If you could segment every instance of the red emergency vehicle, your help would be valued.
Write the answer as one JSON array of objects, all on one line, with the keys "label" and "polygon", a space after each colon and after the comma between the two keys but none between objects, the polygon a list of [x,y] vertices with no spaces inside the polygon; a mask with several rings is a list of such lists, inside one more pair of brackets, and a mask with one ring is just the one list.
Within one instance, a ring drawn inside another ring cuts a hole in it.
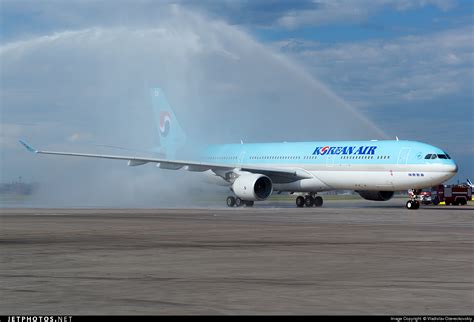
[{"label": "red emergency vehicle", "polygon": [[431,196],[431,200],[435,206],[439,204],[439,203],[444,201],[446,205],[466,205],[468,201],[472,199],[472,187],[465,185],[439,185],[432,188]]}]

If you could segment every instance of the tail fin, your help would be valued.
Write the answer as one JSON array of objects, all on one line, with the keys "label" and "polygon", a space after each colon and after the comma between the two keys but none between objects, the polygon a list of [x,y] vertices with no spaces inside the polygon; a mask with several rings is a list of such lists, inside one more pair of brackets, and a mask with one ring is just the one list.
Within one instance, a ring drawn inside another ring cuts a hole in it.
[{"label": "tail fin", "polygon": [[158,131],[159,145],[157,152],[164,154],[166,158],[174,159],[177,151],[183,146],[186,140],[186,136],[167,100],[163,92],[160,88],[153,88],[151,91],[154,116]]},{"label": "tail fin", "polygon": [[467,183],[470,187],[474,188],[474,184],[471,182],[469,178],[467,179]]}]

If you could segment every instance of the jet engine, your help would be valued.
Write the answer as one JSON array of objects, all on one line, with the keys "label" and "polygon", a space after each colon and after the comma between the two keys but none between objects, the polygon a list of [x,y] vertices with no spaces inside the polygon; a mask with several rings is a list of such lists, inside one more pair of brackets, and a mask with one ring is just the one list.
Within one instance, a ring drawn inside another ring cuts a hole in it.
[{"label": "jet engine", "polygon": [[234,191],[235,195],[243,200],[250,201],[259,201],[267,199],[271,194],[273,190],[272,182],[270,178],[264,175],[258,174],[252,174],[243,174],[236,178],[232,186],[232,190]]},{"label": "jet engine", "polygon": [[380,201],[386,201],[392,198],[395,192],[391,191],[357,191],[361,197],[367,200]]}]

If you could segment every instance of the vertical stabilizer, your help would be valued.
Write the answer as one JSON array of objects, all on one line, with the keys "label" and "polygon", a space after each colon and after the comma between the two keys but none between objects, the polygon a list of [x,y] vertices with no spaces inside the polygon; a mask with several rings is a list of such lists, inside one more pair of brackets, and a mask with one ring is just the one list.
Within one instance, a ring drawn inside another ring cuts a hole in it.
[{"label": "vertical stabilizer", "polygon": [[467,180],[467,184],[472,188],[474,188],[474,184],[471,182],[469,178]]},{"label": "vertical stabilizer", "polygon": [[156,151],[170,159],[174,159],[177,151],[185,144],[186,136],[166,98],[163,91],[159,88],[153,88],[151,91],[153,110],[155,123],[158,131],[159,145]]}]

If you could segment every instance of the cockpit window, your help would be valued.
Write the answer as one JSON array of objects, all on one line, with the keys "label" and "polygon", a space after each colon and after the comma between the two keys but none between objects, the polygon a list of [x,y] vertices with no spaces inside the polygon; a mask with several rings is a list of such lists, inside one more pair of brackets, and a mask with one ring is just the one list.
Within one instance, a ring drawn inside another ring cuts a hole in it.
[{"label": "cockpit window", "polygon": [[425,157],[425,159],[438,159],[436,158],[443,159],[451,159],[451,157],[447,154],[427,154]]}]

